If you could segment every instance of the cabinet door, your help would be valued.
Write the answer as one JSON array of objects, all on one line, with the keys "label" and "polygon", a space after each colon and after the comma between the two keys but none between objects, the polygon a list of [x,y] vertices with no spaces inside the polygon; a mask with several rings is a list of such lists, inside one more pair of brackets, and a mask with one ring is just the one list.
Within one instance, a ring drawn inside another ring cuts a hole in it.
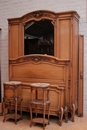
[{"label": "cabinet door", "polygon": [[69,55],[70,51],[71,47],[70,49],[71,43],[71,27],[72,29],[71,23],[71,19],[69,18],[64,18],[66,19],[60,18],[57,20],[57,26],[56,41],[56,49],[57,47],[56,53],[56,57],[60,58],[61,59],[70,59],[70,53]]},{"label": "cabinet door", "polygon": [[15,24],[11,23],[9,25],[9,58],[16,58],[23,55],[23,40],[24,36],[23,33],[23,29],[22,26],[24,25],[17,23],[16,24],[14,23]]},{"label": "cabinet door", "polygon": [[83,71],[84,69],[84,40],[82,35],[80,35],[79,38],[79,76],[78,89],[78,116],[83,116],[83,87],[84,83],[83,85],[84,77]]},{"label": "cabinet door", "polygon": [[9,56],[10,58],[14,58],[18,57],[18,44],[19,38],[18,40],[19,32],[18,34],[19,26],[20,25],[10,25],[9,30]]}]

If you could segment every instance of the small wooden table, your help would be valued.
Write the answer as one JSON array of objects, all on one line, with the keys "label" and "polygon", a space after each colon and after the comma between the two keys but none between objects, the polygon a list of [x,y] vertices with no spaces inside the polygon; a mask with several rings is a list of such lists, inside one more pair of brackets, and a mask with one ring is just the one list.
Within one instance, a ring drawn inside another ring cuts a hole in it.
[{"label": "small wooden table", "polygon": [[[3,105],[3,107],[4,116],[3,123],[6,119],[7,120],[11,118],[15,120],[15,124],[16,124],[18,119],[22,118],[22,99],[23,101],[22,96],[22,91],[21,84],[23,83],[16,81],[8,81],[10,82],[5,82],[3,83],[4,89]],[[20,114],[17,113],[18,106],[20,109]],[[7,109],[7,113],[6,111]]]},{"label": "small wooden table", "polygon": [[[49,124],[49,120],[50,110],[50,103],[49,96],[50,84],[46,83],[33,83],[30,85],[31,89],[31,94],[30,109],[30,113],[31,119],[30,128],[32,125],[32,123],[39,123],[43,124],[43,129],[45,129],[45,125],[48,124]],[[41,118],[37,117],[37,109],[39,108],[38,105],[42,105],[43,107],[43,118]],[[35,105],[36,109],[36,117],[34,118],[32,118],[32,106]],[[38,96],[39,96],[38,92],[39,90],[44,92],[43,93],[42,99],[39,99]],[[48,119],[45,118],[46,105],[48,105]],[[34,94],[33,91],[34,89],[35,93],[35,98],[34,100],[34,95],[32,94]]]}]

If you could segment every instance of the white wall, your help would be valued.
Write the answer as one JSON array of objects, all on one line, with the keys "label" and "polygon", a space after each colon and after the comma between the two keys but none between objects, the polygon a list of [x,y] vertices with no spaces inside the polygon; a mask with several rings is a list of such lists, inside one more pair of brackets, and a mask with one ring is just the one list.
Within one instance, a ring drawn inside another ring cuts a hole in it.
[{"label": "white wall", "polygon": [[[39,10],[49,10],[57,12],[59,12],[73,10],[77,11],[77,12],[80,16],[80,24],[79,28],[80,34],[84,35],[84,114],[87,114],[87,0],[0,0],[0,28],[2,28],[2,30],[0,32],[0,44],[1,62],[1,80],[2,84],[3,82],[8,80],[8,23],[7,19],[9,18],[20,17],[23,15],[32,11]],[[2,87],[2,97],[3,95],[3,85]]]}]

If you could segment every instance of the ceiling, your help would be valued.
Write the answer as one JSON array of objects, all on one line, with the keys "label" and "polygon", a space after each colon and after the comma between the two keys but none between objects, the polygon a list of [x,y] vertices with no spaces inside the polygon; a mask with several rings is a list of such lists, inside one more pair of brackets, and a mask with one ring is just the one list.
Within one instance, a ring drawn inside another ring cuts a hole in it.
[{"label": "ceiling", "polygon": [[34,21],[28,22],[25,26],[25,34],[26,34],[40,38],[41,37],[48,34],[52,33],[54,29],[54,27],[51,21],[52,20],[42,20],[38,21]]}]

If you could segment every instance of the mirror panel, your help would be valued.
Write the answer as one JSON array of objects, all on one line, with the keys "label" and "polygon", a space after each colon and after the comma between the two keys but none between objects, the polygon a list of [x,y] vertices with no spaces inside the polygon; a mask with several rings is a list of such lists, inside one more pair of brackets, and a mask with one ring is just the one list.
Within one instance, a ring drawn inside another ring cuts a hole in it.
[{"label": "mirror panel", "polygon": [[24,39],[24,53],[25,55],[32,54],[41,54],[54,55],[54,28],[53,24],[51,20],[43,19],[39,21],[33,21],[35,20],[30,21],[27,23],[26,24],[24,27],[24,36],[25,34]]}]

